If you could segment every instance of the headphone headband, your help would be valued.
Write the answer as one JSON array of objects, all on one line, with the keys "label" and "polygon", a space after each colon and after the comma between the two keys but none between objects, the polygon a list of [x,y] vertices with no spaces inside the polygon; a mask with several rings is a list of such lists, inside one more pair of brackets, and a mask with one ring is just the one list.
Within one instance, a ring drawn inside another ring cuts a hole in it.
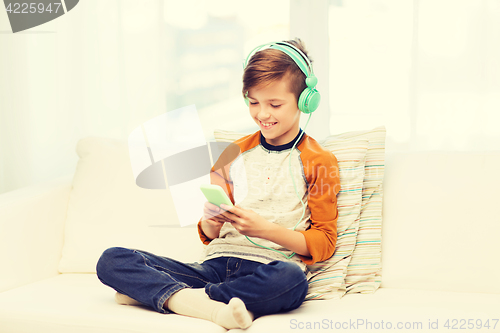
[{"label": "headphone headband", "polygon": [[269,48],[276,49],[281,51],[288,55],[297,65],[306,76],[307,77],[314,76],[312,65],[306,55],[299,49],[293,45],[289,43],[285,42],[272,42],[258,46],[251,51],[247,57],[243,65],[244,70],[247,67],[249,60],[254,54],[264,49]]},{"label": "headphone headband", "polygon": [[[247,57],[243,65],[243,69],[245,70],[251,57],[256,53],[266,48],[270,48],[279,50],[288,55],[297,65],[306,77],[305,81],[307,88],[301,92],[297,102],[299,110],[307,114],[314,112],[318,107],[320,100],[320,94],[315,88],[318,79],[314,75],[311,62],[303,52],[292,44],[285,42],[273,42],[261,45],[253,49]],[[247,96],[248,90],[245,95],[245,102],[248,107],[249,103]]]}]

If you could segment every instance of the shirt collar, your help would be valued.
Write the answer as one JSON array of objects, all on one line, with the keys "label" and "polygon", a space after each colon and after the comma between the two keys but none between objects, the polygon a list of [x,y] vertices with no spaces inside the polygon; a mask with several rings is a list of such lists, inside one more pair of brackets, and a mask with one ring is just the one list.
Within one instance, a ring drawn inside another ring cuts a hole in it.
[{"label": "shirt collar", "polygon": [[[260,141],[262,146],[268,150],[273,151],[281,151],[285,150],[290,149],[294,146],[295,142],[301,134],[304,131],[300,128],[299,127],[299,132],[293,140],[288,143],[282,145],[276,146],[267,143],[264,137],[260,131]],[[302,141],[305,136],[305,132],[301,137],[300,141]],[[297,146],[301,143],[300,142],[295,145]]]}]

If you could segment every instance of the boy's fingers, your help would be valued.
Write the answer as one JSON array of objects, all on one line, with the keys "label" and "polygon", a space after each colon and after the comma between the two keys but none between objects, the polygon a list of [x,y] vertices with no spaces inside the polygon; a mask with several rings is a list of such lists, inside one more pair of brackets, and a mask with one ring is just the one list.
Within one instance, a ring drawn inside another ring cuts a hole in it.
[{"label": "boy's fingers", "polygon": [[219,207],[207,201],[206,203],[205,201],[205,208],[209,209],[210,210],[215,212],[219,212],[220,211]]},{"label": "boy's fingers", "polygon": [[227,216],[230,218],[236,216],[236,217],[240,217],[242,216],[242,212],[235,206],[233,206],[221,205],[221,210],[225,216]]},{"label": "boy's fingers", "polygon": [[211,225],[217,226],[221,224],[225,223],[225,221],[221,221],[214,219],[207,219],[206,221]]},{"label": "boy's fingers", "polygon": [[236,214],[233,212],[235,209],[235,207],[234,206],[230,206],[223,204],[221,204],[221,210],[222,212],[226,212],[230,214]]},{"label": "boy's fingers", "polygon": [[204,213],[206,214],[204,215],[206,219],[218,219],[223,218],[222,214],[218,213],[210,212],[206,212],[208,213]]}]

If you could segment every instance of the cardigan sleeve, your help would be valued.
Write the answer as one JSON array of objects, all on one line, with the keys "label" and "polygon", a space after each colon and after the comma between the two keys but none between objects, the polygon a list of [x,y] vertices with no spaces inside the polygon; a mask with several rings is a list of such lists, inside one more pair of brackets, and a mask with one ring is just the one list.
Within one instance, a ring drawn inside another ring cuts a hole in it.
[{"label": "cardigan sleeve", "polygon": [[308,265],[329,259],[334,253],[337,240],[337,222],[338,218],[337,195],[340,190],[340,182],[338,164],[336,157],[330,151],[315,160],[315,165],[308,170],[308,205],[311,212],[310,221],[310,227],[304,231],[299,231],[305,236],[306,244],[311,256],[309,257],[299,255],[300,259]]},{"label": "cardigan sleeve", "polygon": [[212,239],[211,239],[207,236],[205,234],[201,226],[201,222],[202,220],[200,217],[200,220],[197,225],[198,232],[200,239],[201,240],[203,244],[208,245]]}]

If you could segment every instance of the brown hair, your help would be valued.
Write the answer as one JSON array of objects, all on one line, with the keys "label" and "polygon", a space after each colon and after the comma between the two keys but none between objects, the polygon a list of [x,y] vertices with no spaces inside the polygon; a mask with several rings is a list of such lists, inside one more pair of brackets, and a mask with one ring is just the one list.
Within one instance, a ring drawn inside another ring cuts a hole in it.
[{"label": "brown hair", "polygon": [[[282,78],[287,74],[290,79],[289,84],[290,91],[294,94],[298,102],[300,94],[307,86],[305,82],[306,76],[298,66],[293,59],[283,52],[275,49],[268,48],[257,52],[250,58],[243,74],[243,84],[242,93],[244,97],[250,88],[261,86],[266,86],[271,83]],[[312,64],[312,60],[308,55],[304,44],[298,37],[293,40],[284,41],[296,47],[304,53]]]}]

